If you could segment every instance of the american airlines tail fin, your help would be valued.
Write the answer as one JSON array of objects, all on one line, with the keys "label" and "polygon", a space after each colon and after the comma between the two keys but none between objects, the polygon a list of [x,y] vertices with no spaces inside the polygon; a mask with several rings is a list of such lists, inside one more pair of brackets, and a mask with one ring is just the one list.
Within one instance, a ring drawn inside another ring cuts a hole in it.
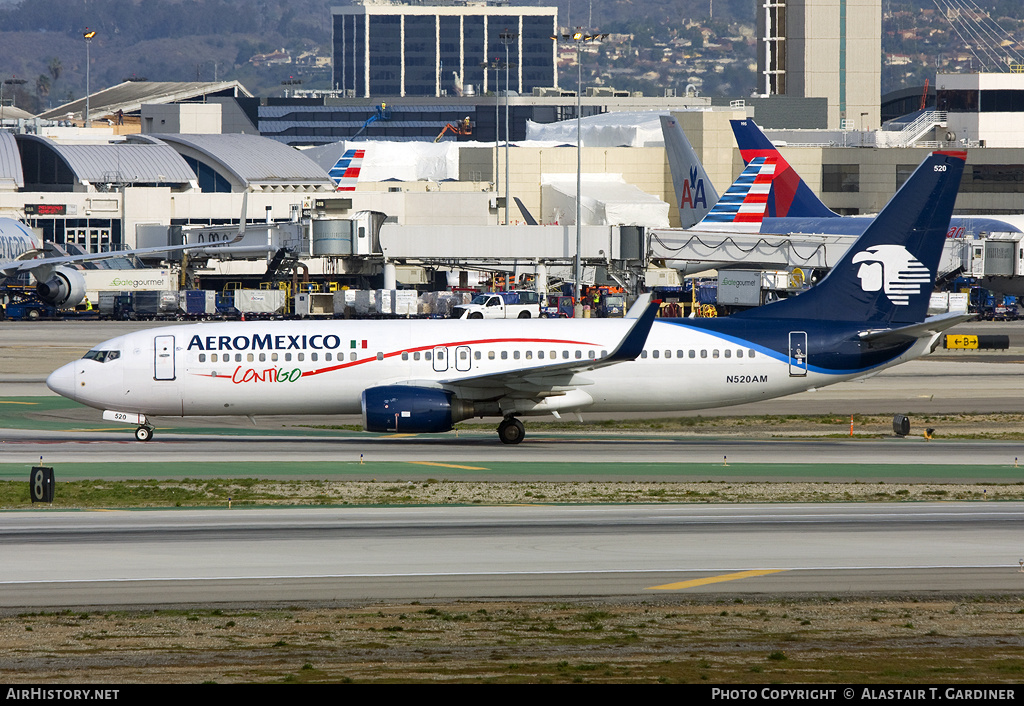
[{"label": "american airlines tail fin", "polygon": [[719,196],[677,120],[670,116],[661,116],[662,129],[682,228],[689,228],[701,221],[718,200]]},{"label": "american airlines tail fin", "polygon": [[743,318],[784,318],[863,322],[889,327],[925,322],[927,310],[966,158],[966,152],[937,151],[928,156],[823,280],[811,289],[796,296],[738,314]]},{"label": "american airlines tail fin", "polygon": [[355,191],[361,168],[361,163],[365,155],[365,150],[348,149],[329,172],[330,176],[335,183],[337,191]]},{"label": "american airlines tail fin", "polygon": [[766,213],[768,217],[839,217],[818,198],[753,121],[754,120],[730,120],[743,162],[748,165],[753,159],[761,157],[774,157],[777,161],[777,167],[768,201]]},{"label": "american airlines tail fin", "polygon": [[751,161],[733,184],[699,223],[699,228],[703,230],[726,230],[732,232],[758,232],[766,212],[766,205],[772,185],[772,180],[777,168],[776,157],[758,157]]}]

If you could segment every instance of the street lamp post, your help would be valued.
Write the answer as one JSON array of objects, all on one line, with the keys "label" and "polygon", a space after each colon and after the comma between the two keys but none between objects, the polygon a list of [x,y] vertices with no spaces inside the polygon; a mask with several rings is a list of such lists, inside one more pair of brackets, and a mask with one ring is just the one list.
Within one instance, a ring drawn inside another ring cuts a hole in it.
[{"label": "street lamp post", "polygon": [[90,48],[92,39],[95,37],[97,31],[86,29],[83,35],[86,45],[87,52],[86,71],[86,106],[84,118],[84,123],[85,127],[91,127],[90,106]]}]

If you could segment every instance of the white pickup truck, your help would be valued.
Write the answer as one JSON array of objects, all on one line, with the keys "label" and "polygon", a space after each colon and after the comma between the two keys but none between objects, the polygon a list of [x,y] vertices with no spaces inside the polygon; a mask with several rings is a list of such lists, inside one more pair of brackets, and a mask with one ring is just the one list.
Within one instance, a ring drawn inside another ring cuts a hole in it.
[{"label": "white pickup truck", "polygon": [[470,303],[453,307],[452,318],[487,319],[518,318],[536,318],[540,316],[540,297],[538,293],[533,291],[509,291],[503,292],[478,294]]}]

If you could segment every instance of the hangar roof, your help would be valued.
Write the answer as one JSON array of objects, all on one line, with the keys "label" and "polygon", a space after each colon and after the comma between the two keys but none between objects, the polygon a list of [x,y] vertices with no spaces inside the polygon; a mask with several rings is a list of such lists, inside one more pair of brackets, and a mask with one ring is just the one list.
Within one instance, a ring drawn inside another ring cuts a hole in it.
[{"label": "hangar roof", "polygon": [[14,134],[5,130],[0,130],[0,190],[14,191],[24,187],[24,178],[21,159]]},{"label": "hangar roof", "polygon": [[[93,120],[114,114],[119,109],[126,113],[140,112],[142,104],[159,104],[192,101],[210,96],[253,97],[238,81],[204,82],[169,82],[127,81],[89,95],[89,112]],[[87,105],[84,97],[39,114],[41,118],[56,120],[65,118],[69,112],[74,114],[76,118],[81,119]]]},{"label": "hangar roof", "polygon": [[172,146],[184,156],[199,159],[215,168],[227,177],[251,190],[265,190],[288,189],[297,190],[334,191],[334,184],[327,172],[308,157],[294,148],[273,140],[256,135],[232,133],[228,134],[155,134],[147,136],[162,141]]},{"label": "hangar roof", "polygon": [[103,144],[69,144],[56,142],[48,138],[35,135],[23,134],[16,137],[22,148],[18,161],[32,160],[33,149],[52,153],[61,159],[71,171],[78,182],[95,184],[108,183],[135,184],[195,184],[196,175],[181,156],[169,145],[154,142],[139,144],[123,142]]}]

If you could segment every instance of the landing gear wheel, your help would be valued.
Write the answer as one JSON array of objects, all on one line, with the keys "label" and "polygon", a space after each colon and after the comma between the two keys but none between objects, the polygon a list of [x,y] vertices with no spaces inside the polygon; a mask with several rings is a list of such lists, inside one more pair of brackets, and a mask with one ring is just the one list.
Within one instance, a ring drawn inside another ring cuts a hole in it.
[{"label": "landing gear wheel", "polygon": [[139,426],[135,431],[135,438],[139,441],[145,442],[152,439],[153,431],[152,427],[144,426]]},{"label": "landing gear wheel", "polygon": [[501,422],[498,427],[498,435],[503,444],[517,444],[521,442],[525,435],[525,428],[522,422],[512,416]]}]

